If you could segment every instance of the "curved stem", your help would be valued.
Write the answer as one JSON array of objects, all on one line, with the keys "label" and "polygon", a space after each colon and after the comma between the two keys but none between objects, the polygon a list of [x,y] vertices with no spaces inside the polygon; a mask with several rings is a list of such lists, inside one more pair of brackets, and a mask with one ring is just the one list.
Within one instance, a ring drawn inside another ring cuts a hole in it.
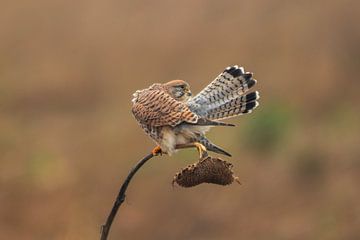
[{"label": "curved stem", "polygon": [[101,235],[100,239],[102,240],[106,240],[108,236],[112,223],[116,215],[119,208],[124,201],[126,196],[126,191],[129,184],[132,178],[139,169],[149,160],[156,155],[152,154],[154,153],[150,153],[150,154],[146,156],[141,160],[132,168],[124,182],[121,187],[120,190],[109,215],[106,221],[106,223],[101,226]]}]

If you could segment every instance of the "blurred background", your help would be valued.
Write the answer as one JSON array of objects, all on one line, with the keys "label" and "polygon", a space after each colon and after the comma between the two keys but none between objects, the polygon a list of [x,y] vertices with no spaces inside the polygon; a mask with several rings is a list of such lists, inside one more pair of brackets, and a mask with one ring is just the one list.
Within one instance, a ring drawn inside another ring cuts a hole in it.
[{"label": "blurred background", "polygon": [[321,239],[360,239],[360,191],[360,138],[359,84],[360,54],[360,1],[286,1],[282,0],[266,1],[255,0],[239,1],[122,1],[118,0],[88,1],[37,0],[33,1],[4,1],[0,12],[0,239],[98,239],[100,225],[105,221],[120,186],[131,167],[154,147],[154,143],[143,133],[130,112],[132,93],[155,82],[165,82],[172,79],[184,79],[190,83],[194,93],[199,91],[228,66],[237,64],[254,73],[261,96],[259,108],[251,114],[231,120],[238,127],[213,129],[208,137],[233,154],[233,158],[223,158],[234,163],[234,170],[243,184],[224,187],[205,184],[189,189],[170,186],[175,173],[197,159],[196,150],[184,150],[171,157],[165,156],[153,159],[142,168],[129,187],[126,200],[113,223],[110,239]]}]

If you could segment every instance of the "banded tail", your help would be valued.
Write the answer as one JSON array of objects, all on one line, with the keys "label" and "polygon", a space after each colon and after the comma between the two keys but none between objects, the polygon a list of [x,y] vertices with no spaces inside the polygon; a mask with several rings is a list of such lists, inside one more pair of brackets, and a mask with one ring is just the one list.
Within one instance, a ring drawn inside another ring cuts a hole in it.
[{"label": "banded tail", "polygon": [[249,113],[258,106],[259,93],[257,91],[246,93],[258,82],[253,78],[253,74],[249,72],[245,72],[242,67],[234,66],[227,68],[212,82],[193,98],[188,103],[189,108],[198,115],[210,120],[219,120],[237,116],[243,114]]}]

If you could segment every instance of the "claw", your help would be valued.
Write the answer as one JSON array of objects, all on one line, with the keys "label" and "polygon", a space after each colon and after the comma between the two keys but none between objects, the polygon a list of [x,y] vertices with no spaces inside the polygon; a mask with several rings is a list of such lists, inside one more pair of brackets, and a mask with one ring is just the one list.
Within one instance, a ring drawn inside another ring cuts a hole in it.
[{"label": "claw", "polygon": [[155,156],[162,155],[163,153],[160,147],[161,146],[157,146],[150,152]]},{"label": "claw", "polygon": [[200,143],[196,142],[194,144],[197,149],[199,153],[199,158],[202,159],[203,159],[208,156],[207,150],[205,146]]}]

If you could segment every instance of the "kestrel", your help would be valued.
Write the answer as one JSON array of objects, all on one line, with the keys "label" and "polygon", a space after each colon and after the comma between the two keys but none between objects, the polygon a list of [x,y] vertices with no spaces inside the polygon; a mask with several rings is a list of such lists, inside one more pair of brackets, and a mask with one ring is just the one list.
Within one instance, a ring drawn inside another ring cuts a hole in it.
[{"label": "kestrel", "polygon": [[235,126],[231,124],[218,121],[225,119],[252,112],[258,105],[259,93],[255,91],[247,93],[256,83],[252,73],[244,71],[243,67],[234,66],[227,68],[197,95],[192,97],[189,84],[182,80],[173,80],[164,84],[156,83],[145,89],[136,91],[133,95],[133,100],[132,113],[141,126],[145,131],[158,145],[152,151],[154,155],[165,153],[172,155],[177,149],[195,147],[199,150],[200,157],[206,154],[206,150],[229,156],[231,155],[211,142],[205,137],[205,133],[212,127],[217,126]]}]

